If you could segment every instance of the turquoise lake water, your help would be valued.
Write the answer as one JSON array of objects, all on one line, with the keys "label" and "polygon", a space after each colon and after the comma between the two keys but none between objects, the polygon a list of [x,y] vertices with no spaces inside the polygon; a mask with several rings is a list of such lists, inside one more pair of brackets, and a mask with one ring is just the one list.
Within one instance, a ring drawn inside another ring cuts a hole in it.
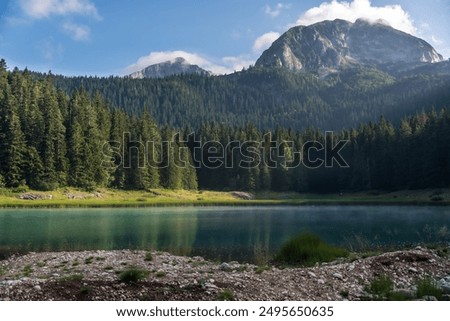
[{"label": "turquoise lake water", "polygon": [[270,256],[285,241],[291,236],[304,232],[310,232],[320,235],[323,239],[332,244],[345,246],[351,249],[386,248],[438,242],[450,242],[450,207],[391,206],[282,206],[278,207],[201,207],[88,209],[0,209],[0,252],[3,256],[12,253],[34,251],[88,250],[99,249],[129,249],[162,250],[181,255],[199,255],[212,259],[224,261],[238,260],[251,262],[262,256]]}]

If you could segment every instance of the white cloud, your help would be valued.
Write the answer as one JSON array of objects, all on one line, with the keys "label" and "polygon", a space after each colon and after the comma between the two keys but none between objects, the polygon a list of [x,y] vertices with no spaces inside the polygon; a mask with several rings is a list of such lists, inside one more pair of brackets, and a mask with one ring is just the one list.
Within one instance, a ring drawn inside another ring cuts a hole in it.
[{"label": "white cloud", "polygon": [[242,55],[238,56],[232,56],[224,57],[223,56],[222,61],[225,66],[226,72],[223,73],[229,73],[237,71],[241,71],[243,68],[247,68],[251,65],[254,64],[255,60],[250,57],[246,55]]},{"label": "white cloud", "polygon": [[254,53],[260,53],[269,48],[274,41],[280,37],[280,34],[277,32],[269,32],[264,34],[259,37],[254,41],[253,50]]},{"label": "white cloud", "polygon": [[265,13],[273,18],[274,18],[280,15],[281,11],[290,7],[290,5],[281,3],[277,3],[273,8],[268,5],[265,6]]},{"label": "white cloud", "polygon": [[309,9],[298,19],[295,25],[310,25],[325,20],[343,19],[353,22],[360,18],[362,18],[373,22],[380,19],[387,22],[391,26],[396,29],[400,30],[413,35],[417,34],[417,29],[414,25],[413,21],[409,14],[399,5],[388,5],[381,7],[373,6],[370,0],[354,0],[351,2],[332,0],[334,1],[322,3],[320,6]]},{"label": "white cloud", "polygon": [[[353,22],[360,18],[372,21],[382,21],[390,25],[395,28],[414,35],[420,34],[421,29],[425,29],[428,26],[422,24],[420,29],[415,27],[412,19],[408,13],[399,5],[389,5],[381,7],[373,6],[370,0],[354,0],[350,2],[334,0],[330,2],[322,3],[320,6],[309,9],[299,17],[295,24],[288,25],[285,28],[291,27],[297,25],[308,25],[325,20],[343,19]],[[150,65],[172,60],[178,57],[182,57],[192,64],[196,64],[202,68],[211,71],[216,74],[228,74],[235,71],[239,71],[253,64],[259,54],[270,46],[274,41],[280,37],[280,33],[272,31],[264,34],[255,39],[252,49],[252,53],[243,54],[238,56],[231,56],[214,59],[207,58],[199,54],[179,50],[177,51],[167,51],[153,52],[146,56],[139,58],[137,62],[125,68],[124,74],[129,74],[133,72],[141,70]],[[266,6],[265,13],[273,17],[278,16],[282,9],[289,7],[280,3],[273,8]],[[450,56],[450,49],[445,49],[440,52],[446,56]],[[430,40],[437,44],[441,41],[436,35]]]},{"label": "white cloud", "polygon": [[149,55],[138,58],[137,62],[125,68],[124,73],[129,74],[143,69],[151,65],[168,61],[172,61],[176,58],[181,57],[191,64],[196,65],[215,74],[228,74],[240,70],[245,67],[247,67],[255,61],[245,56],[230,56],[221,58],[219,62],[215,62],[196,53],[192,53],[180,50],[175,51],[171,51],[151,52]]},{"label": "white cloud", "polygon": [[151,65],[174,60],[175,58],[182,57],[191,64],[197,65],[207,70],[206,65],[210,68],[213,64],[205,58],[195,53],[191,53],[184,51],[179,50],[177,51],[168,51],[152,52],[148,55],[139,58],[136,63],[131,65],[126,68],[126,72],[130,73],[141,70],[150,65]]},{"label": "white cloud", "polygon": [[90,31],[89,27],[68,22],[63,25],[63,30],[71,36],[74,40],[79,41],[84,41],[89,40],[90,36]]},{"label": "white cloud", "polygon": [[96,7],[90,0],[19,0],[19,4],[25,15],[31,18],[35,19],[39,19],[46,18],[52,15],[66,16],[69,15],[74,14],[93,17],[99,20],[101,19]]}]

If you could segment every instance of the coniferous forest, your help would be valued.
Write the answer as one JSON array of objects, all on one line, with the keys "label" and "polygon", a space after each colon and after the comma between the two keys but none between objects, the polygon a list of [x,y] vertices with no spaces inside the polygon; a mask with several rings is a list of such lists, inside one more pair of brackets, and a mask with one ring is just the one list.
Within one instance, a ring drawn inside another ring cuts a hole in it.
[{"label": "coniferous forest", "polygon": [[[246,110],[245,116],[235,123],[232,115],[223,119],[212,117],[204,119],[192,112],[198,102],[199,114],[214,115],[212,109],[185,91],[190,86],[205,87],[207,91],[221,81],[220,89],[230,85],[229,91],[218,90],[208,98],[213,100],[234,92],[233,81],[228,83],[221,77],[180,76],[161,80],[99,79],[65,78],[17,70],[9,71],[3,59],[0,68],[0,185],[7,187],[27,186],[39,190],[50,190],[67,186],[91,190],[97,187],[107,187],[121,189],[150,189],[155,188],[263,191],[332,192],[429,188],[448,186],[450,182],[450,120],[448,93],[444,93],[445,82],[441,79],[429,84],[429,88],[409,89],[396,102],[401,108],[386,113],[391,117],[379,117],[380,112],[373,109],[374,100],[390,101],[386,108],[393,105],[393,92],[377,95],[358,113],[353,112],[357,105],[338,104],[343,108],[349,108],[341,117],[352,120],[346,123],[330,116],[334,123],[326,123],[334,131],[332,139],[324,133],[327,128],[319,116],[326,114],[332,104],[325,104],[307,117],[303,125],[288,115],[296,108],[266,114],[266,118],[257,116],[276,101],[268,102],[266,97],[255,92],[253,96],[236,93],[233,106]],[[339,151],[347,166],[331,161],[331,167],[317,162],[325,151],[319,146],[329,144],[333,147],[339,140],[348,141]],[[129,94],[133,86],[151,85],[160,95],[150,95],[141,101]],[[187,101],[186,112],[191,118],[172,113],[171,108]],[[305,96],[303,91],[290,91],[306,104],[320,96]],[[284,79],[301,82],[306,76],[283,75]],[[258,73],[268,71],[254,70],[245,75],[247,83]],[[314,80],[304,82],[300,87],[304,89],[316,82],[318,87],[325,86]],[[246,149],[238,153],[234,153],[230,141]],[[263,108],[257,112],[248,108],[257,105],[260,99]],[[415,88],[404,84],[410,79],[389,86]],[[420,93],[429,93],[420,100],[412,99]],[[278,148],[263,148],[271,142]],[[224,155],[223,162],[217,161],[217,155]],[[283,116],[284,122],[270,118]],[[325,99],[333,100],[333,91]],[[273,128],[273,124],[283,124],[286,126]],[[254,116],[262,121],[252,122]],[[355,125],[363,120],[367,121],[362,125]],[[281,71],[275,71],[273,75],[280,75]],[[252,96],[256,101],[248,103]],[[278,166],[270,166],[274,160]]]}]

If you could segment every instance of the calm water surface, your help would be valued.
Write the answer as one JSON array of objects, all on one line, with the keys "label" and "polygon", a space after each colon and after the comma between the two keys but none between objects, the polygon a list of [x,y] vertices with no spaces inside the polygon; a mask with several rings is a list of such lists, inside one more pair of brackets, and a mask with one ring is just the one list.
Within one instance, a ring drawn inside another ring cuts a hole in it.
[{"label": "calm water surface", "polygon": [[306,206],[300,207],[195,207],[124,209],[10,209],[0,210],[0,252],[4,254],[17,252],[106,249],[146,249],[165,250],[175,254],[190,255],[200,255],[211,259],[224,260],[254,261],[255,257],[272,254],[282,243],[292,236],[305,231],[316,233],[330,243],[356,249],[366,249],[370,247],[386,247],[435,242],[450,242],[450,207],[352,206]]}]

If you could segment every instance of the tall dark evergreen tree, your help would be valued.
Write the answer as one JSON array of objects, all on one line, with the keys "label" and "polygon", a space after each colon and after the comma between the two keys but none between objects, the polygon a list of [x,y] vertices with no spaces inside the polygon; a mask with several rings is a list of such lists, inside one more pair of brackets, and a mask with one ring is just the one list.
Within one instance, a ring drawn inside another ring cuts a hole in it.
[{"label": "tall dark evergreen tree", "polygon": [[18,113],[18,107],[15,98],[11,93],[9,85],[5,84],[0,95],[0,161],[1,171],[7,187],[16,187],[25,184],[23,168],[25,164],[25,151],[26,149],[25,138],[21,128]]},{"label": "tall dark evergreen tree", "polygon": [[60,186],[66,185],[67,179],[67,171],[68,163],[66,157],[66,142],[65,140],[66,130],[57,99],[56,91],[51,82],[51,78],[47,78],[42,87],[42,92],[38,104],[43,120],[42,137],[39,148],[40,153],[43,164],[45,164],[42,179],[42,186],[46,189],[54,189]]}]

